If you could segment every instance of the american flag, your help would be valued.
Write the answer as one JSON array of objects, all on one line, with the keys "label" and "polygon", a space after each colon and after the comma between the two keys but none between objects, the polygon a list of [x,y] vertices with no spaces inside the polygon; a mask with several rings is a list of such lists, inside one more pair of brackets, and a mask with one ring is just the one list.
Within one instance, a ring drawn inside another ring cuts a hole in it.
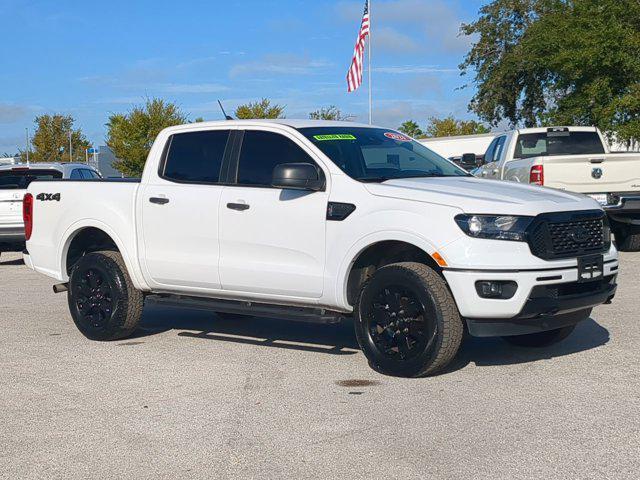
[{"label": "american flag", "polygon": [[348,92],[353,92],[361,86],[363,75],[363,63],[366,40],[370,32],[369,0],[365,0],[365,4],[364,13],[357,41],[355,46],[354,53],[351,65],[347,75]]}]

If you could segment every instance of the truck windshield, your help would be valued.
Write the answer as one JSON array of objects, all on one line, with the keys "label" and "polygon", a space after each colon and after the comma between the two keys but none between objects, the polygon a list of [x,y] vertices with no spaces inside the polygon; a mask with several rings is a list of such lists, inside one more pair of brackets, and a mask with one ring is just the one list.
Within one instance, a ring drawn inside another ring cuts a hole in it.
[{"label": "truck windshield", "polygon": [[40,179],[57,179],[62,178],[62,172],[55,170],[42,169],[38,170],[36,169],[20,168],[19,167],[9,170],[4,170],[0,171],[0,190],[11,189],[26,189],[33,180]]},{"label": "truck windshield", "polygon": [[421,144],[400,133],[386,129],[359,127],[316,127],[299,129],[301,132],[342,170],[351,177],[361,182],[380,182],[391,179],[431,177],[470,176],[467,172],[441,157]]},{"label": "truck windshield", "polygon": [[563,131],[561,132],[549,132],[522,134],[518,137],[514,154],[514,158],[528,158],[540,156],[549,156],[591,154],[603,154],[605,153],[603,144],[597,132],[575,132]]}]

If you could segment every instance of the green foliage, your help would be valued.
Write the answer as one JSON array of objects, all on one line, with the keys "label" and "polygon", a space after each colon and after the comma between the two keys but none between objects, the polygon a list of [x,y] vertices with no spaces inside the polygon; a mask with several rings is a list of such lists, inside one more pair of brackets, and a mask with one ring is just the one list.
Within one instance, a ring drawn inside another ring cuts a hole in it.
[{"label": "green foliage", "polygon": [[235,118],[240,119],[274,119],[285,118],[284,113],[285,107],[280,105],[272,105],[270,99],[263,98],[261,101],[248,103],[250,104],[240,105],[235,111]]},{"label": "green foliage", "polygon": [[478,89],[469,107],[482,118],[494,125],[504,119],[515,125],[531,126],[553,124],[595,125],[625,141],[632,142],[640,139],[640,23],[640,3],[636,0],[495,0],[481,9],[480,19],[462,28],[464,33],[478,35],[477,40],[461,66],[464,72],[474,71]]},{"label": "green foliage", "polygon": [[337,107],[333,105],[327,107],[322,107],[321,109],[314,111],[309,114],[309,118],[313,120],[322,120],[345,121],[352,120],[353,116],[351,115],[346,115]]},{"label": "green foliage", "polygon": [[[29,152],[29,162],[54,162],[85,161],[85,150],[91,146],[80,129],[73,129],[74,121],[72,116],[66,115],[55,114],[35,117],[35,130],[31,140],[31,146]],[[27,155],[25,150],[20,152],[21,161],[26,161]],[[69,137],[71,133],[71,157],[69,150]]]},{"label": "green foliage", "polygon": [[425,135],[416,122],[412,120],[407,120],[397,129],[401,132],[411,137],[415,138],[419,138]]},{"label": "green foliage", "polygon": [[138,177],[142,174],[146,160],[154,140],[162,129],[172,126],[187,123],[187,118],[175,104],[166,102],[160,99],[155,98],[147,100],[145,105],[133,108],[129,113],[111,115],[107,124],[108,131],[106,143],[120,161],[115,161],[113,167],[128,176]]},{"label": "green foliage", "polygon": [[456,120],[452,115],[441,119],[435,117],[429,118],[429,123],[425,131],[426,137],[437,137],[482,134],[489,133],[491,130],[481,123],[471,120]]}]

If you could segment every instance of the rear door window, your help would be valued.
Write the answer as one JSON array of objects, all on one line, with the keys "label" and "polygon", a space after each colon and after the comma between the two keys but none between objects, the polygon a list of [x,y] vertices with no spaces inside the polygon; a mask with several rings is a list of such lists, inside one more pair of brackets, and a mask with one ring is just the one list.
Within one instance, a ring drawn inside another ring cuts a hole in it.
[{"label": "rear door window", "polygon": [[17,189],[26,189],[33,180],[40,179],[58,179],[62,178],[62,172],[57,170],[45,169],[16,168],[11,170],[4,170],[0,171],[0,190]]},{"label": "rear door window", "polygon": [[230,132],[229,130],[211,130],[176,134],[171,137],[162,175],[166,180],[188,183],[218,183],[220,179],[220,172]]}]

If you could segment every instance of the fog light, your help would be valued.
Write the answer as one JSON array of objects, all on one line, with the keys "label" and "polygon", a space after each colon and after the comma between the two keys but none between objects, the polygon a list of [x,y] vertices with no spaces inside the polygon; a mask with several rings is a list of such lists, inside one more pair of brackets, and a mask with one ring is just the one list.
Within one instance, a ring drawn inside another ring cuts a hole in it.
[{"label": "fog light", "polygon": [[477,293],[481,298],[494,299],[509,299],[514,296],[517,290],[517,283],[513,281],[477,281],[475,285]]}]

